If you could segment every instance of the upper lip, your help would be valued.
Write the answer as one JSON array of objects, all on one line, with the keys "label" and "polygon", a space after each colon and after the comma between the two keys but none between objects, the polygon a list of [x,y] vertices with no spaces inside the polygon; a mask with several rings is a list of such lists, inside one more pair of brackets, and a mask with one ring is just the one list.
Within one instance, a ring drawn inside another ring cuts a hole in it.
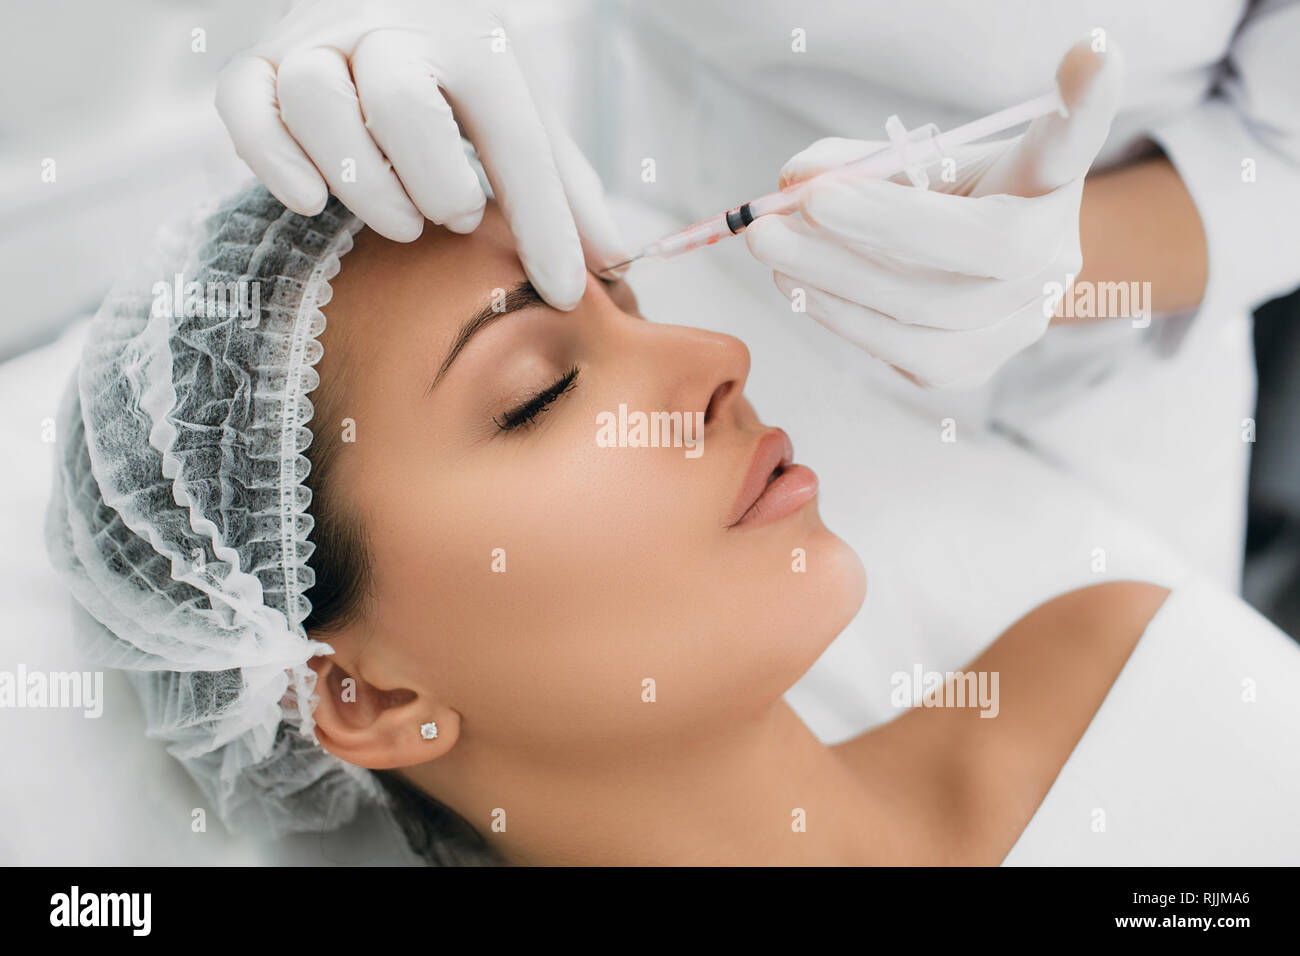
[{"label": "upper lip", "polygon": [[770,428],[759,439],[748,468],[743,478],[739,492],[727,522],[728,527],[738,523],[763,493],[767,486],[769,477],[776,469],[789,466],[793,460],[793,448],[789,437],[781,428]]}]

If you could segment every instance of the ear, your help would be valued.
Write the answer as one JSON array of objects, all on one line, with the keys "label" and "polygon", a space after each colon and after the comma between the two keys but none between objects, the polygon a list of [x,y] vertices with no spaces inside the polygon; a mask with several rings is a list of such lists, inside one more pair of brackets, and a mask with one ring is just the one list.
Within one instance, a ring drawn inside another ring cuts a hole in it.
[{"label": "ear", "polygon": [[[459,736],[460,716],[457,712],[432,700],[428,696],[409,689],[376,687],[360,676],[354,662],[339,658],[338,648],[343,642],[331,642],[336,649],[335,655],[313,657],[308,664],[318,675],[315,690],[318,700],[314,712],[317,738],[325,750],[354,765],[373,770],[393,769],[421,764],[447,753],[455,746]],[[437,738],[425,739],[421,728],[430,721],[436,724]]]}]

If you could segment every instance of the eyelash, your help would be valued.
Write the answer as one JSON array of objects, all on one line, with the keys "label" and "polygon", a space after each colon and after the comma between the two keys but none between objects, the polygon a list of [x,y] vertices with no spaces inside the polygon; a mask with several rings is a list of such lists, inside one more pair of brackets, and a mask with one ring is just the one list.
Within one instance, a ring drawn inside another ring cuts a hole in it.
[{"label": "eyelash", "polygon": [[509,431],[520,428],[526,428],[534,423],[541,414],[563,394],[572,388],[579,374],[578,366],[574,366],[554,383],[521,405],[504,413],[499,420],[495,415],[493,421],[501,431]]}]

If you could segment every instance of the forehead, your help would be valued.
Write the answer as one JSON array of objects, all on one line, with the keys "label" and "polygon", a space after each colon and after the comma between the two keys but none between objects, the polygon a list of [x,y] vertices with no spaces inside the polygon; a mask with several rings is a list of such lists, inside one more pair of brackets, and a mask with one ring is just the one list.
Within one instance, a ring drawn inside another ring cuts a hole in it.
[{"label": "forehead", "polygon": [[364,331],[366,340],[404,338],[417,337],[421,347],[450,342],[460,324],[488,298],[494,288],[511,286],[524,277],[509,229],[497,203],[489,200],[479,227],[467,236],[454,233],[428,222],[420,238],[410,243],[393,242],[365,228],[356,236],[353,249],[340,259],[340,272],[331,282],[333,297],[323,310],[328,324],[322,339],[328,356],[330,344],[346,341],[345,349],[358,345],[358,333]]}]

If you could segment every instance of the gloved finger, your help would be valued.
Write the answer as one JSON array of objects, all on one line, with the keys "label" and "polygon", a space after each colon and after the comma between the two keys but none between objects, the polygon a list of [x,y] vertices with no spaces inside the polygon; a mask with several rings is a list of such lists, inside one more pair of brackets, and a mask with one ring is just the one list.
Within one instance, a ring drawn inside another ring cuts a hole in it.
[{"label": "gloved finger", "polygon": [[811,225],[840,240],[860,244],[903,261],[947,271],[1004,279],[1016,278],[1036,273],[1055,257],[1065,239],[1065,226],[1075,218],[1082,191],[1081,179],[1035,199],[1001,195],[972,198],[880,181],[858,180],[809,183],[800,200],[800,210]]},{"label": "gloved finger", "polygon": [[929,177],[929,188],[933,191],[959,196],[973,196],[978,184],[998,159],[1018,143],[1019,137],[961,146],[925,169]]},{"label": "gloved finger", "polygon": [[779,187],[783,189],[815,175],[886,149],[891,145],[888,141],[862,140],[834,137],[826,137],[815,142],[789,159],[782,167],[779,174]]},{"label": "gloved finger", "polygon": [[272,63],[258,56],[240,55],[231,60],[218,76],[215,98],[216,109],[232,140],[237,154],[277,199],[294,212],[309,216],[320,214],[329,198],[328,186],[307,155],[282,122],[276,90],[276,70]]},{"label": "gloved finger", "polygon": [[577,306],[585,290],[587,273],[582,246],[547,133],[516,60],[506,53],[482,57],[467,84],[447,86],[448,100],[477,151],[495,195],[514,236],[520,261],[532,284],[551,306],[567,311]]},{"label": "gloved finger", "polygon": [[291,52],[279,65],[277,83],[282,117],[286,127],[306,152],[335,195],[373,230],[394,241],[412,241],[422,233],[424,218],[405,193],[403,187],[365,127],[357,95],[345,58],[338,50],[325,47]]},{"label": "gloved finger", "polygon": [[[632,253],[615,223],[607,202],[603,185],[596,173],[561,121],[548,108],[541,110],[543,123],[548,133],[557,167],[574,219],[588,268],[597,274],[611,265],[630,259]],[[628,266],[606,273],[616,279],[625,273]]]},{"label": "gloved finger", "polygon": [[456,120],[438,85],[439,73],[426,54],[421,38],[403,31],[379,30],[364,36],[351,57],[352,72],[366,125],[375,142],[387,157],[406,193],[424,217],[455,232],[469,233],[480,224],[487,198],[466,154]]},{"label": "gloved finger", "polygon": [[757,231],[753,225],[745,234],[753,255],[775,271],[795,277],[798,281],[872,308],[904,324],[949,330],[975,329],[998,321],[1036,300],[1041,301],[1046,280],[1061,280],[1067,270],[1062,263],[1053,262],[1047,270],[1019,280],[1003,280],[966,275],[903,262],[868,249],[852,247],[818,233],[815,228],[793,217],[762,217]]},{"label": "gloved finger", "polygon": [[947,331],[902,324],[875,310],[800,283],[792,277],[778,272],[773,275],[777,286],[792,302],[801,289],[806,312],[822,325],[876,357],[910,374],[930,388],[960,387],[985,381],[1009,358],[1041,337],[1050,320],[1036,302],[993,326],[967,331]]},{"label": "gloved finger", "polygon": [[963,275],[904,262],[864,247],[850,246],[793,217],[764,217],[746,232],[747,242],[754,256],[777,272],[790,275],[803,285],[814,287],[868,307],[905,324],[952,330],[978,327],[995,322],[1024,305],[1025,289],[1023,283]]},{"label": "gloved finger", "polygon": [[1085,175],[1105,142],[1122,96],[1124,70],[1123,55],[1113,41],[1108,39],[1107,52],[1095,52],[1088,41],[1077,44],[1067,52],[1058,69],[1056,79],[1068,116],[1051,113],[1036,119],[1025,132],[1016,147],[1003,155],[980,180],[974,195],[1008,192],[1027,197],[1037,196]]}]

